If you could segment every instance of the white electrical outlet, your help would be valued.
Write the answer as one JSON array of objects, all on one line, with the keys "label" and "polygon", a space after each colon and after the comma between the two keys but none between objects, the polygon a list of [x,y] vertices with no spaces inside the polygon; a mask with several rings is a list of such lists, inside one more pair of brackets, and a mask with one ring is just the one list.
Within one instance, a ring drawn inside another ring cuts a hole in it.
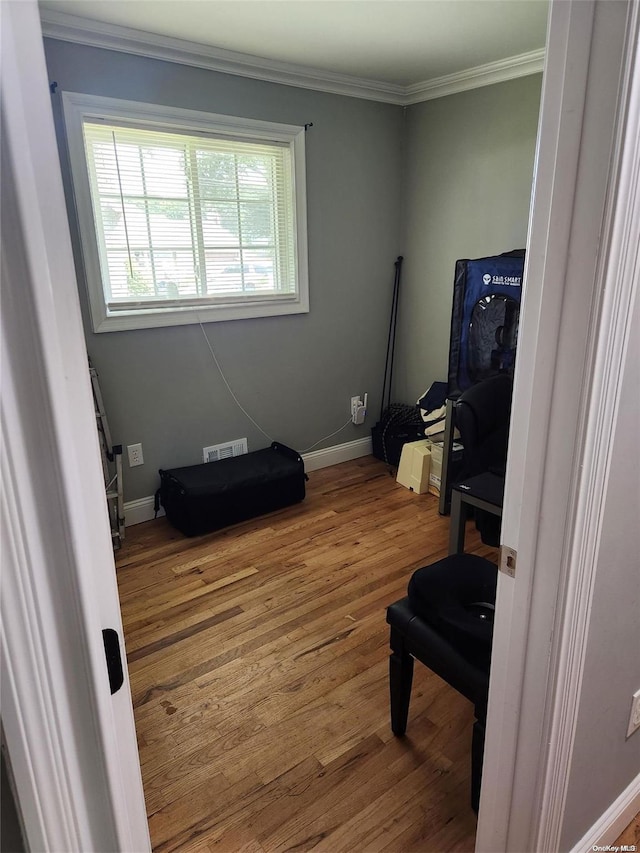
[{"label": "white electrical outlet", "polygon": [[131,445],[127,446],[129,467],[136,467],[144,464],[142,445],[141,443]]},{"label": "white electrical outlet", "polygon": [[368,395],[364,394],[364,402],[359,396],[351,397],[351,420],[353,424],[360,425],[364,423],[366,415],[367,399]]},{"label": "white electrical outlet", "polygon": [[636,730],[640,728],[640,689],[633,694],[628,728],[626,737],[631,736]]}]

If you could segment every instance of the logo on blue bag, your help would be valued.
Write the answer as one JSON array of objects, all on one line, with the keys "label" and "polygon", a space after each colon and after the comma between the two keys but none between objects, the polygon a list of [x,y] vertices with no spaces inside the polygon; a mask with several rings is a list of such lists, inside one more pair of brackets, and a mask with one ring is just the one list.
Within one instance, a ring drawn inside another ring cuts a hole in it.
[{"label": "logo on blue bag", "polygon": [[521,276],[519,275],[514,276],[492,275],[485,273],[483,276],[483,282],[485,286],[489,286],[491,284],[496,285],[517,287],[521,286]]}]

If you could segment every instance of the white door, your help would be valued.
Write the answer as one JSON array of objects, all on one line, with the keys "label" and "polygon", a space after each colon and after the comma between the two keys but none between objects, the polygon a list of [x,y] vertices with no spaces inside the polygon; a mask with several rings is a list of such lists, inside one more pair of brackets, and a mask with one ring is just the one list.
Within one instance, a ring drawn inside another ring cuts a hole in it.
[{"label": "white door", "polygon": [[[551,7],[525,279],[525,293],[521,316],[501,541],[517,552],[515,578],[499,574],[482,794],[477,841],[477,851],[532,850],[556,851],[560,844],[577,719],[601,515],[601,497],[607,487],[608,439],[615,425],[637,271],[632,266],[637,252],[638,180],[637,157],[639,88],[637,2],[592,2],[588,0],[558,0]],[[595,837],[589,845],[609,842]]]},{"label": "white door", "polygon": [[2,439],[2,530],[3,552],[2,603],[2,720],[30,850],[62,851],[120,850],[141,853],[150,848],[126,663],[124,685],[111,697],[101,630],[112,627],[122,639],[122,628],[87,362],[36,1],[2,3]]}]

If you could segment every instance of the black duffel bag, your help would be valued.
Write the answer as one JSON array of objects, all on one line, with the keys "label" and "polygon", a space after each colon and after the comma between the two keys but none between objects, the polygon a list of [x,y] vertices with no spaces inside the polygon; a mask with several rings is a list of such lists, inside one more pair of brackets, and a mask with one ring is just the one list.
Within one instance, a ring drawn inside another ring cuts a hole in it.
[{"label": "black duffel bag", "polygon": [[162,505],[171,524],[188,537],[201,535],[247,519],[291,505],[304,499],[306,478],[303,459],[296,451],[274,441],[269,448],[210,463],[159,471],[161,484],[156,494],[155,503],[156,515]]}]

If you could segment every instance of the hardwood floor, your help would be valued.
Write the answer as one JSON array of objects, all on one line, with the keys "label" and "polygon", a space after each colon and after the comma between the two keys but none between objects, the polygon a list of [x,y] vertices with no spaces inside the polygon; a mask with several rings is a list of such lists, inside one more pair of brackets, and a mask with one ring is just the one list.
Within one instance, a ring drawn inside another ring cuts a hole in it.
[{"label": "hardwood floor", "polygon": [[618,837],[613,846],[620,848],[622,846],[635,847],[635,850],[640,850],[640,812],[634,818],[628,826],[619,837]]},{"label": "hardwood floor", "polygon": [[[118,578],[150,830],[154,851],[271,853],[275,851],[390,851],[473,851],[476,819],[469,805],[470,746],[473,706],[424,667],[416,664],[408,736],[397,740],[389,728],[387,605],[403,595],[412,570],[446,554],[449,520],[438,515],[436,498],[416,495],[396,484],[383,462],[368,457],[311,473],[304,503],[197,539],[186,539],[162,519],[130,528],[118,558]],[[466,549],[495,557],[469,529]]]}]

